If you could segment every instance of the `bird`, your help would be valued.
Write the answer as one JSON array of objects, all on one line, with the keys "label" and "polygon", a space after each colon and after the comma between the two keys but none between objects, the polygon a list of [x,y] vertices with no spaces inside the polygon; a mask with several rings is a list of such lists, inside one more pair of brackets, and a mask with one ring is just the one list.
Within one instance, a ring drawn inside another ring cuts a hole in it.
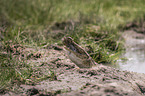
[{"label": "bird", "polygon": [[92,67],[97,65],[97,64],[85,50],[79,45],[75,42],[74,41],[71,37],[65,37],[62,39],[62,43],[63,43],[65,47],[64,47],[67,52],[67,54],[70,60],[76,64],[79,68],[92,68]]}]

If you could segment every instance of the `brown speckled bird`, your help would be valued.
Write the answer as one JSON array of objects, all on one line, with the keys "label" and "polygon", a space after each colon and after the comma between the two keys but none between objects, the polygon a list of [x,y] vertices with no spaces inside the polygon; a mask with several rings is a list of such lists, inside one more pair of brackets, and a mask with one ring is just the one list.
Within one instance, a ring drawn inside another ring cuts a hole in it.
[{"label": "brown speckled bird", "polygon": [[83,48],[76,43],[75,43],[71,37],[64,37],[62,41],[64,42],[62,43],[66,46],[63,48],[65,48],[69,57],[71,61],[75,63],[79,68],[91,68],[93,66],[97,64],[89,55]]}]

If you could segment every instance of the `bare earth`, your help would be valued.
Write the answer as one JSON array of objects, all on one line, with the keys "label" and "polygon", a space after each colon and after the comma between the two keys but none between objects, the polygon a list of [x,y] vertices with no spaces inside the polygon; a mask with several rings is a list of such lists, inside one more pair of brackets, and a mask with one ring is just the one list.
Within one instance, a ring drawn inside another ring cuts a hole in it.
[{"label": "bare earth", "polygon": [[[38,84],[25,85],[25,84],[18,86],[14,86],[14,88],[12,88],[16,91],[10,92],[5,92],[2,94],[0,94],[2,96],[18,96],[22,95],[29,96],[33,95],[38,96],[141,96],[145,95],[145,74],[138,73],[125,71],[121,71],[111,67],[103,66],[101,68],[100,64],[92,69],[80,69],[73,63],[69,60],[64,51],[62,47],[57,46],[52,48],[46,49],[39,49],[39,53],[41,53],[41,58],[34,59],[30,59],[26,62],[29,62],[35,66],[35,67],[39,67],[43,69],[44,73],[42,74],[48,74],[49,70],[48,69],[54,70],[56,75],[53,80],[47,79],[37,83]],[[35,49],[30,49],[26,48],[25,50],[33,50]]]},{"label": "bare earth", "polygon": [[16,92],[5,92],[5,94],[0,94],[3,96],[7,96],[11,95],[16,96],[24,95],[47,96],[125,96],[123,95],[130,96],[139,96],[144,95],[145,91],[145,74],[129,72],[125,71],[120,71],[116,69],[108,67],[102,67],[95,69],[80,69],[65,56],[65,54],[64,50],[44,49],[39,51],[44,54],[43,55],[42,57],[36,60],[32,59],[32,61],[30,58],[29,62],[32,62],[37,65],[45,68],[49,66],[55,71],[56,75],[56,80],[44,80],[36,84],[32,85],[21,85],[16,87],[18,91]]}]

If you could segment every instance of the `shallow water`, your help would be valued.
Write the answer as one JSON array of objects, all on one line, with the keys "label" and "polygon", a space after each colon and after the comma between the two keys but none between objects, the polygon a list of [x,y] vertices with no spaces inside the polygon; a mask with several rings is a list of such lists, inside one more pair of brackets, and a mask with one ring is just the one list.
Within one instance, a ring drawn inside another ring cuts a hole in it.
[{"label": "shallow water", "polygon": [[133,31],[128,31],[124,34],[123,34],[126,41],[126,50],[124,54],[123,54],[121,58],[127,58],[127,60],[123,59],[125,60],[118,60],[118,64],[119,64],[121,70],[126,70],[135,72],[144,73],[145,73],[145,36],[142,34],[137,33]]},{"label": "shallow water", "polygon": [[137,49],[133,50],[135,49],[129,49],[131,50],[127,50],[125,54],[123,54],[123,57],[126,57],[128,60],[123,61],[125,60],[119,60],[118,63],[120,65],[120,69],[122,70],[135,71],[133,72],[145,73],[145,49]]}]

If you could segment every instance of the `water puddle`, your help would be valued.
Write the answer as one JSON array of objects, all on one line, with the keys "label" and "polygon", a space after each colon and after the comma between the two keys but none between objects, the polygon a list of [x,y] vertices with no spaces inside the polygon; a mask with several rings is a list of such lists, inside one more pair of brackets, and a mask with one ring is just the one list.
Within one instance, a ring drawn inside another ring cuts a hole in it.
[{"label": "water puddle", "polygon": [[135,72],[144,73],[145,73],[145,35],[138,33],[137,33],[133,31],[125,31],[123,35],[126,41],[126,51],[122,56],[121,58],[125,58],[123,59],[118,60],[118,64],[119,64],[121,70],[126,70]]}]

